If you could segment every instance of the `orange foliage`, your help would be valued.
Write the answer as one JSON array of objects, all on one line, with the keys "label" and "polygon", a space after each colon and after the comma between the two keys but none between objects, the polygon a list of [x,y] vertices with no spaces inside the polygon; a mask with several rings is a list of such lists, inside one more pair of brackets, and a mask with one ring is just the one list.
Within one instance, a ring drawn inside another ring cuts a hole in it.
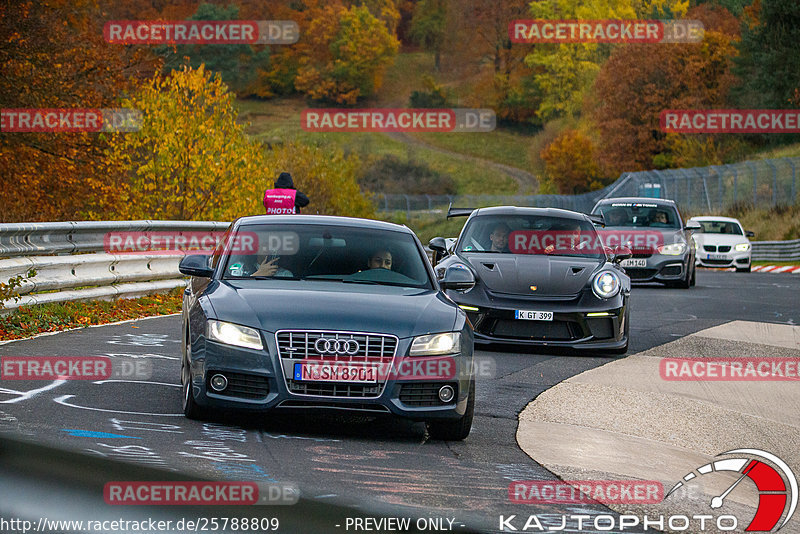
[{"label": "orange foliage", "polygon": [[739,34],[713,30],[738,31],[737,19],[724,9],[710,9],[702,6],[688,11],[686,18],[703,20],[707,29],[703,43],[661,45],[633,44],[616,48],[599,73],[591,96],[586,105],[601,135],[601,144],[598,158],[613,174],[653,168],[655,157],[668,149],[666,134],[660,131],[659,118],[662,109],[705,109],[725,107],[730,89],[735,79],[731,71],[731,58],[737,54],[733,42]]}]

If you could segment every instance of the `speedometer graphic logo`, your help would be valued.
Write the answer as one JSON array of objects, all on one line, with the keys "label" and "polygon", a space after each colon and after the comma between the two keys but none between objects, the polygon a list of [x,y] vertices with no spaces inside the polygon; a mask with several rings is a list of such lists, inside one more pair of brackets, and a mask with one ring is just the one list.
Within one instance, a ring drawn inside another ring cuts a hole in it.
[{"label": "speedometer graphic logo", "polygon": [[706,464],[687,474],[666,494],[665,499],[693,479],[716,472],[729,472],[741,473],[735,482],[719,495],[713,497],[709,503],[710,508],[715,510],[721,508],[729,494],[746,478],[754,483],[758,491],[758,504],[756,513],[745,532],[776,532],[786,525],[795,513],[798,503],[798,484],[796,476],[785,462],[773,454],[757,449],[736,449],[717,455],[742,455],[739,457],[722,459]]}]

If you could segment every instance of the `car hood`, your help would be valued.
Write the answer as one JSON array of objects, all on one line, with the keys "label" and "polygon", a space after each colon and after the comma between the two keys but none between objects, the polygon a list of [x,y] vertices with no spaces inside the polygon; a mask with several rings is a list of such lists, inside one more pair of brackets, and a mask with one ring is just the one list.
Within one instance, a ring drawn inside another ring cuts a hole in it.
[{"label": "car hood", "polygon": [[212,285],[205,294],[211,301],[217,319],[272,332],[282,329],[323,329],[394,334],[400,338],[428,333],[451,331],[456,323],[457,306],[440,292],[435,290],[373,285],[345,284],[338,282],[321,282],[250,280],[224,280]]},{"label": "car hood", "polygon": [[742,235],[720,234],[707,234],[699,233],[694,235],[694,239],[698,245],[705,245],[705,244],[718,246],[719,245],[726,245],[733,246],[737,244],[748,242],[748,239]]},{"label": "car hood", "polygon": [[[488,290],[498,293],[532,296],[573,296],[578,294],[588,283],[592,275],[601,264],[600,260],[586,258],[537,255],[497,254],[471,254],[466,259]],[[532,290],[530,286],[536,286],[536,291]]]}]

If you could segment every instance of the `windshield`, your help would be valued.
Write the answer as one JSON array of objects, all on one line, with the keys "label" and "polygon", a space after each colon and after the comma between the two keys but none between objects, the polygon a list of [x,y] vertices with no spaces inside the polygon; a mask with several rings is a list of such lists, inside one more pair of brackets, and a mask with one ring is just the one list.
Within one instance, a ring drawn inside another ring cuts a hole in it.
[{"label": "windshield", "polygon": [[530,215],[487,215],[474,217],[468,221],[458,244],[458,250],[464,253],[521,254],[543,254],[557,256],[589,257],[595,259],[605,258],[602,244],[594,227],[589,221],[565,217]]},{"label": "windshield", "polygon": [[680,229],[681,225],[677,211],[674,207],[654,204],[625,202],[627,203],[613,203],[601,205],[596,209],[594,213],[603,213],[606,227],[642,227]]},{"label": "windshield", "polygon": [[695,220],[700,224],[703,229],[696,231],[699,233],[713,234],[744,235],[741,227],[738,223],[729,221],[713,221],[709,220],[701,221]]},{"label": "windshield", "polygon": [[[329,280],[351,283],[375,284],[431,288],[431,282],[424,263],[425,259],[411,235],[401,232],[326,225],[291,225],[264,224],[239,226],[237,232],[231,233],[228,242],[228,256],[224,264],[223,279],[256,279],[320,281]],[[256,239],[252,245],[246,238]]]}]

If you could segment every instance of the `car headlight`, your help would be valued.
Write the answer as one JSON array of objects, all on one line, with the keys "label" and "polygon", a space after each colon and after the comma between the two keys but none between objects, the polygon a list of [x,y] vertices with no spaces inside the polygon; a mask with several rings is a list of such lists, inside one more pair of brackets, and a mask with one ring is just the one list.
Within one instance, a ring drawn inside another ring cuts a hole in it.
[{"label": "car headlight", "polygon": [[226,322],[214,320],[207,321],[207,335],[209,339],[222,343],[241,347],[259,350],[263,350],[261,338],[257,330],[247,327]]},{"label": "car headlight", "polygon": [[595,276],[592,283],[593,292],[600,298],[607,299],[616,295],[620,290],[621,285],[618,275],[610,271],[602,271]]},{"label": "car headlight", "polygon": [[460,349],[460,332],[445,332],[447,333],[432,334],[416,337],[411,346],[409,356],[441,355],[458,353]]},{"label": "car headlight", "polygon": [[686,250],[686,243],[674,243],[672,244],[663,245],[658,247],[658,252],[663,255],[682,255]]},{"label": "car headlight", "polygon": [[750,249],[750,244],[748,243],[742,243],[735,245],[735,250],[741,252],[746,251]]}]

